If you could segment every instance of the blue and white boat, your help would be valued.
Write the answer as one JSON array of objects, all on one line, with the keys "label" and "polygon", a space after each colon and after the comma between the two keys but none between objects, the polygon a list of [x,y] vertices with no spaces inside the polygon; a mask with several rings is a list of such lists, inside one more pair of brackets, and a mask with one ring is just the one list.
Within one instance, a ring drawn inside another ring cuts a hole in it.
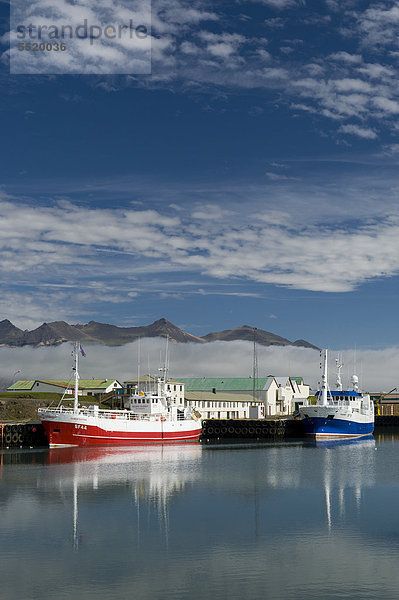
[{"label": "blue and white boat", "polygon": [[342,366],[337,360],[338,372],[336,390],[330,391],[328,384],[327,350],[323,350],[323,369],[321,390],[316,395],[316,404],[312,404],[308,399],[303,406],[299,407],[299,411],[304,428],[305,434],[318,439],[331,439],[357,437],[369,435],[374,431],[374,404],[369,395],[359,392],[357,375],[351,378],[352,389],[343,391],[340,373]]}]

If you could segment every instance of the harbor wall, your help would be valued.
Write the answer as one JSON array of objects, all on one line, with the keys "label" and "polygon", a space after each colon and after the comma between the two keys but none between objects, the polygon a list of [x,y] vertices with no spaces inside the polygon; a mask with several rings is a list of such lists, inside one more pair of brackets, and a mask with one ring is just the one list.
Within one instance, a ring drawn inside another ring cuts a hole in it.
[{"label": "harbor wall", "polygon": [[48,441],[41,423],[39,422],[8,422],[0,424],[0,442],[1,448],[27,448],[44,447],[48,446]]},{"label": "harbor wall", "polygon": [[[300,438],[305,437],[301,420],[290,418],[282,418],[280,419],[205,419],[202,423],[202,431],[200,439],[203,442],[210,442],[220,440],[262,440],[271,439],[277,441],[289,438]],[[48,442],[42,425],[38,420],[29,422],[6,422],[0,423],[0,447],[4,449],[11,448],[29,448],[48,447]],[[375,416],[375,430],[399,427],[399,415],[391,416]]]},{"label": "harbor wall", "polygon": [[300,420],[286,418],[276,419],[213,419],[203,420],[202,425],[201,441],[208,441],[222,439],[251,439],[255,440],[272,439],[276,440],[291,437],[300,437],[304,436],[302,424]]}]

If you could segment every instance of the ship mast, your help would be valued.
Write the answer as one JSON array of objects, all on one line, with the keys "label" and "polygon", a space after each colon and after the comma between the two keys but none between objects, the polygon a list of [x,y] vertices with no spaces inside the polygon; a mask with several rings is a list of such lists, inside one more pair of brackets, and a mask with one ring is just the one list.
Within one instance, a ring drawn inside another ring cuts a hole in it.
[{"label": "ship mast", "polygon": [[343,389],[341,375],[341,371],[343,366],[342,361],[342,357],[340,353],[336,359],[337,373],[336,386],[337,391],[342,391]]},{"label": "ship mast", "polygon": [[253,371],[252,375],[253,395],[253,399],[255,403],[257,399],[258,381],[258,372],[257,349],[257,328],[253,328]]},{"label": "ship mast", "polygon": [[167,335],[166,340],[165,359],[164,366],[158,369],[162,374],[161,379],[163,392],[166,396],[167,383],[168,363],[168,351],[169,339],[169,335]]},{"label": "ship mast", "polygon": [[327,349],[326,349],[322,351],[323,361],[322,385],[321,396],[321,405],[326,407],[328,403],[327,399],[328,377],[328,368],[327,364],[328,360],[328,353]]},{"label": "ship mast", "polygon": [[75,358],[75,365],[74,369],[75,373],[75,378],[74,397],[74,412],[78,412],[78,389],[79,381],[78,362],[79,346],[79,342],[75,341],[75,346],[74,350]]}]

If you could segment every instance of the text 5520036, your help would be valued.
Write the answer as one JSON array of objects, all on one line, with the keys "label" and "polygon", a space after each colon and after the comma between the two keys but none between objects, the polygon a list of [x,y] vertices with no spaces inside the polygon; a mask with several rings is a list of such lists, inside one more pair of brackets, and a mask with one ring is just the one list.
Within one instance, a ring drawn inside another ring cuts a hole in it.
[{"label": "text 5520036", "polygon": [[48,43],[42,42],[41,43],[35,42],[30,42],[22,43],[22,42],[17,45],[19,51],[37,51],[41,52],[48,51],[66,51],[67,47],[65,43],[61,43],[55,42],[51,43],[47,42]]}]

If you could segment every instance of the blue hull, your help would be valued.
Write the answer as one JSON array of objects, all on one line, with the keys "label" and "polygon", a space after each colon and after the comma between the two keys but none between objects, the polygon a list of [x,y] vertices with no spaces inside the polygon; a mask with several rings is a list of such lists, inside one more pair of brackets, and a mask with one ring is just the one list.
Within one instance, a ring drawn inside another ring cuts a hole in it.
[{"label": "blue hull", "polygon": [[333,419],[329,419],[321,417],[307,417],[302,420],[305,434],[308,435],[324,437],[351,437],[368,435],[374,432],[374,422],[360,423],[351,420]]}]

